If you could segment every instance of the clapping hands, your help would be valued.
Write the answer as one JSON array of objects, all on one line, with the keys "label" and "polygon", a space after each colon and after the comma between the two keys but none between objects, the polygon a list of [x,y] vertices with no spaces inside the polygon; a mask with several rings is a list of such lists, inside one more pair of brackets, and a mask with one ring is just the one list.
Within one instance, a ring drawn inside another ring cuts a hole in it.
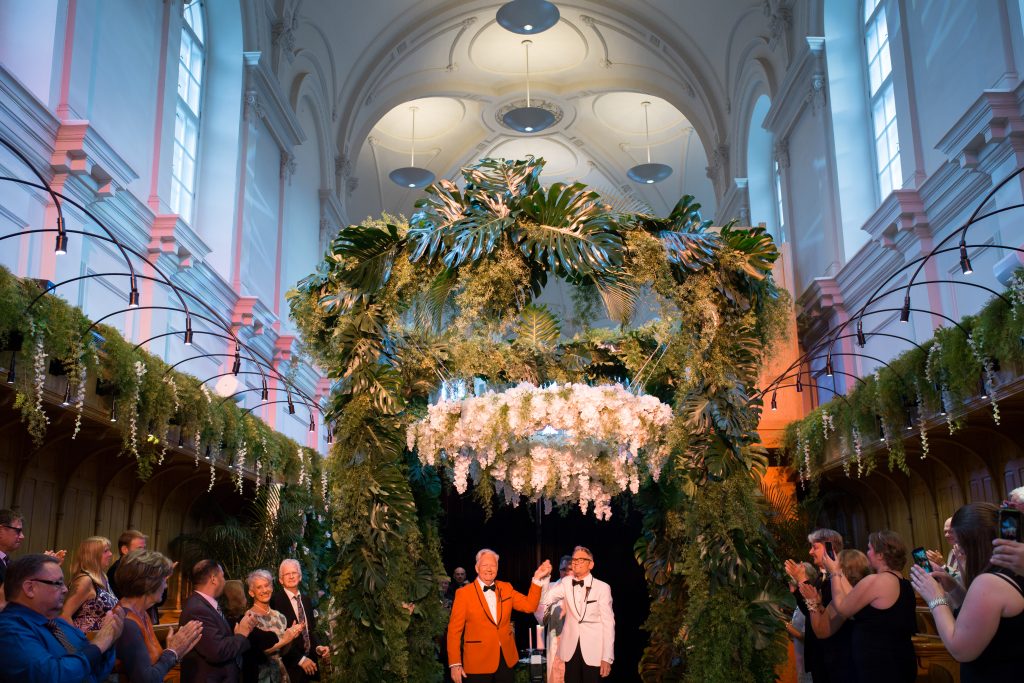
[{"label": "clapping hands", "polygon": [[281,643],[289,643],[293,640],[301,635],[305,627],[305,623],[297,622],[285,630],[280,639]]},{"label": "clapping hands", "polygon": [[200,640],[202,633],[202,622],[198,620],[191,620],[176,630],[172,628],[168,633],[166,642],[167,648],[173,651],[177,656],[179,660],[185,656],[196,644]]}]

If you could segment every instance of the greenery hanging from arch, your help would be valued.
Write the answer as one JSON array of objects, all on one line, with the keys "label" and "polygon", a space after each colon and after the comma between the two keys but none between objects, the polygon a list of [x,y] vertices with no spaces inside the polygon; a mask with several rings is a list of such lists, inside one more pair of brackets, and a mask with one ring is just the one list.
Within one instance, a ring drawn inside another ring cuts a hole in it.
[{"label": "greenery hanging from arch", "polygon": [[[329,411],[339,435],[330,458],[340,559],[334,570],[334,637],[338,680],[440,681],[433,640],[445,628],[436,586],[443,573],[437,529],[440,488],[452,473],[423,467],[405,445],[406,426],[423,416],[442,383],[462,381],[502,389],[520,383],[628,384],[673,406],[666,440],[670,455],[658,481],[643,480],[637,499],[644,515],[644,533],[635,545],[636,559],[644,567],[652,599],[648,647],[640,666],[644,681],[774,681],[774,665],[784,656],[785,640],[780,619],[777,566],[756,479],[767,463],[756,432],[761,402],[751,399],[767,348],[782,336],[788,302],[769,274],[779,252],[763,228],[710,227],[691,196],[684,196],[667,217],[617,213],[582,183],[540,185],[543,160],[513,161],[486,159],[463,170],[463,188],[445,179],[427,188],[410,222],[389,216],[340,230],[319,268],[289,294],[291,311],[312,354],[337,383]],[[536,302],[546,284],[557,279],[572,291],[574,310],[562,318]],[[473,493],[489,504],[495,488],[485,473]],[[602,307],[610,323],[596,326]]]}]

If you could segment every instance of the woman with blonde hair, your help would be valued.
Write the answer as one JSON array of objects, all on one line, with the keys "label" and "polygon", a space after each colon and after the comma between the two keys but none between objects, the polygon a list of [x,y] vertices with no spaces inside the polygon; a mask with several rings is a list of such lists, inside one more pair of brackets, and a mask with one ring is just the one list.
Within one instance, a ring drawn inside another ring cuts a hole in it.
[{"label": "woman with blonde hair", "polygon": [[84,632],[99,630],[104,615],[117,605],[117,599],[111,590],[106,572],[112,561],[113,556],[109,539],[94,535],[82,541],[76,551],[70,572],[71,578],[61,617],[70,622]]},{"label": "woman with blonde hair", "polygon": [[838,560],[841,570],[842,575],[846,577],[851,586],[856,586],[857,583],[866,576],[873,573],[867,556],[859,550],[855,549],[844,549],[838,553]]}]

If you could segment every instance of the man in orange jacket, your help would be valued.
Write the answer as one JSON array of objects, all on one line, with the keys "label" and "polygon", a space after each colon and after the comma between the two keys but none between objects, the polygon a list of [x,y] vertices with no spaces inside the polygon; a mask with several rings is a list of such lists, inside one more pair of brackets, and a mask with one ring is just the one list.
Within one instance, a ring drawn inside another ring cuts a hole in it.
[{"label": "man in orange jacket", "polygon": [[512,683],[513,677],[512,670],[518,660],[518,653],[510,620],[512,610],[530,613],[536,610],[541,594],[542,580],[551,573],[551,564],[547,559],[536,569],[528,595],[516,592],[509,582],[496,581],[499,557],[492,549],[481,549],[476,556],[476,580],[456,591],[448,628],[447,643],[451,676],[453,683]]}]

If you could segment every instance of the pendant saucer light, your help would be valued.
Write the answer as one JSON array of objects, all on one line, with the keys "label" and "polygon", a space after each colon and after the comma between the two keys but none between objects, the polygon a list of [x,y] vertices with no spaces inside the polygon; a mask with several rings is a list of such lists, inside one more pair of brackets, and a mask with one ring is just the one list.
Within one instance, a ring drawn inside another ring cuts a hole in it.
[{"label": "pendant saucer light", "polygon": [[501,7],[498,11],[496,17],[498,24],[510,32],[526,35],[536,34],[545,31],[555,25],[560,20],[560,12],[554,4],[545,0],[512,0]]},{"label": "pendant saucer light", "polygon": [[412,125],[410,159],[410,166],[398,168],[389,173],[390,180],[400,186],[408,188],[422,188],[433,182],[435,178],[434,174],[426,169],[415,166],[415,118],[417,107],[413,106],[409,108],[412,114]]},{"label": "pendant saucer light", "polygon": [[669,177],[672,173],[672,168],[664,164],[651,162],[649,135],[648,108],[651,102],[645,101],[641,103],[644,111],[645,129],[645,138],[647,162],[643,164],[636,165],[627,170],[627,174],[629,178],[636,182],[644,184],[654,184]]},{"label": "pendant saucer light", "polygon": [[529,71],[529,47],[533,42],[529,40],[522,40],[526,54],[526,106],[512,109],[504,114],[502,118],[503,123],[508,127],[519,132],[528,133],[540,132],[555,123],[555,115],[546,109],[531,106]]}]

